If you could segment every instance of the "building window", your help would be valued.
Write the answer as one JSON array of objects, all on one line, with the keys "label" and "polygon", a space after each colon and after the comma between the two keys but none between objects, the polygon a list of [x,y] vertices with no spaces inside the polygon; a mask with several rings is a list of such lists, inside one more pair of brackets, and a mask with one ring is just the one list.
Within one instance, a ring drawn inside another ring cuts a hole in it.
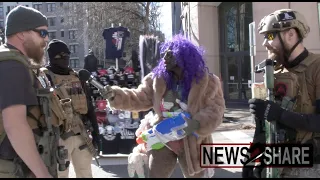
[{"label": "building window", "polygon": [[63,2],[60,2],[60,7],[63,7]]},{"label": "building window", "polygon": [[72,16],[69,16],[69,20],[68,24],[72,26],[73,28],[75,26],[76,22],[76,18]]},{"label": "building window", "polygon": [[55,17],[50,17],[52,18],[48,18],[48,23],[50,28],[50,26],[55,26],[56,24],[55,25],[56,21],[55,23],[56,19]]},{"label": "building window", "polygon": [[50,39],[56,39],[56,32],[49,32],[48,35]]},{"label": "building window", "polygon": [[61,37],[64,37],[64,32],[65,31],[61,30]]},{"label": "building window", "polygon": [[64,18],[62,17],[60,21],[61,24],[65,23],[64,22]]},{"label": "building window", "polygon": [[79,68],[80,66],[80,62],[78,58],[74,58],[70,59],[70,64],[71,68]]},{"label": "building window", "polygon": [[249,24],[253,22],[252,7],[252,2],[222,2],[219,6],[219,24],[220,50],[221,76],[224,83],[223,84],[224,96],[226,100],[246,101],[252,97],[251,90],[249,85],[249,81],[252,80],[251,73],[250,66],[249,41]]},{"label": "building window", "polygon": [[47,12],[54,12],[56,9],[56,4],[54,3],[47,3]]},{"label": "building window", "polygon": [[222,52],[230,52],[245,51],[249,51],[249,24],[253,21],[252,12],[252,3],[248,2],[238,3],[227,2],[223,4],[223,7],[219,8],[220,12],[221,28],[222,37],[221,39],[223,43],[221,48]]},{"label": "building window", "polygon": [[33,8],[39,10],[37,11],[42,11],[42,4],[35,4],[34,3]]},{"label": "building window", "polygon": [[76,39],[76,30],[69,30],[69,39]]},{"label": "building window", "polygon": [[69,49],[71,53],[72,54],[73,54],[77,53],[78,45],[69,45]]},{"label": "building window", "polygon": [[0,29],[4,29],[4,22],[2,21],[0,21]]},{"label": "building window", "polygon": [[0,7],[0,19],[3,19],[4,17],[3,7]]}]

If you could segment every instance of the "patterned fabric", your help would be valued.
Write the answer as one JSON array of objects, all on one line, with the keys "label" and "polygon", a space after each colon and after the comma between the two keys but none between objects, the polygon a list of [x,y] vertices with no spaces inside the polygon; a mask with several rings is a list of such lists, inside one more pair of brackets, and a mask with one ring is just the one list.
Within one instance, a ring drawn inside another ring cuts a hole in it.
[{"label": "patterned fabric", "polygon": [[[181,99],[182,95],[182,86],[177,84],[176,83],[174,90],[167,90],[164,97],[163,98],[163,103],[172,103],[174,104],[172,108],[171,106],[171,109],[166,109],[162,108],[162,112],[166,111],[170,111],[171,112],[175,111],[179,109],[181,109],[179,105],[179,104],[176,103],[176,99]],[[183,147],[183,141],[182,139],[180,140],[167,142],[166,146],[178,155],[182,149]],[[161,106],[164,107],[164,105]]]}]

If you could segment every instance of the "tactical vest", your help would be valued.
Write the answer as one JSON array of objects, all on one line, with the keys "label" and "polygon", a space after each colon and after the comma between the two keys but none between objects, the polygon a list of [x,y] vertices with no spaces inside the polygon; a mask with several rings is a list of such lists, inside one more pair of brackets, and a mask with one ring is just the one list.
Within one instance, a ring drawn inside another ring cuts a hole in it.
[{"label": "tactical vest", "polygon": [[[83,122],[79,120],[82,118],[72,118],[75,116],[80,116],[88,113],[88,109],[86,95],[82,86],[79,78],[75,72],[71,71],[69,75],[61,75],[55,74],[49,70],[44,68],[44,72],[48,75],[49,75],[52,81],[53,85],[58,87],[56,92],[60,99],[66,99],[70,98],[71,100],[72,110],[70,110],[72,114],[69,114],[71,118],[67,118],[65,125],[66,128],[63,130],[66,132],[73,131],[74,134],[79,134],[80,132],[79,123],[83,123]],[[68,116],[68,112],[66,112],[67,117]]]},{"label": "tactical vest", "polygon": [[[32,85],[36,93],[38,89],[50,87],[50,84],[43,72],[39,71],[39,69],[31,66],[28,61],[28,59],[24,56],[17,50],[11,49],[1,46],[0,49],[0,61],[10,61],[8,60],[19,62],[25,65],[28,70],[30,74]],[[40,104],[39,97],[37,97],[39,105],[31,106],[27,106],[27,121],[34,133],[35,141],[37,145],[43,141],[41,133],[46,131],[47,124],[46,123],[44,114],[41,109]],[[55,94],[52,93],[48,95],[49,97],[49,105],[51,112],[51,123],[53,127],[55,132],[59,133],[59,127],[62,123],[65,118],[65,114],[62,110],[59,100]],[[0,146],[6,136],[6,133],[4,129],[2,116],[2,112],[0,112]],[[56,171],[55,171],[57,164],[54,164],[54,166],[48,168],[50,172],[54,176],[56,176]],[[51,147],[53,152],[58,148],[58,139],[56,139],[56,142],[51,142],[54,143]],[[42,158],[49,158],[49,157],[46,157],[46,154],[43,154]],[[46,162],[49,159],[42,159]],[[51,159],[55,157],[50,157]]]},{"label": "tactical vest", "polygon": [[[304,60],[296,67],[289,70],[284,69],[284,70],[275,74],[275,95],[279,94],[284,93],[283,95],[292,99],[294,103],[292,105],[290,109],[295,112],[307,114],[312,114],[316,113],[316,108],[313,103],[316,101],[315,97],[310,97],[307,87],[306,74],[308,67],[312,65],[315,61],[320,60],[320,56],[309,52],[308,57]],[[317,133],[309,132],[300,129],[296,129],[297,132],[296,137],[296,141],[303,143],[319,135]],[[282,102],[282,107],[285,107],[287,102]]]},{"label": "tactical vest", "polygon": [[[43,72],[32,69],[31,65],[28,63],[28,59],[22,55],[19,51],[13,49],[9,49],[2,47],[0,49],[0,61],[6,61],[11,60],[19,62],[23,64],[27,67],[31,77],[32,85],[34,85],[35,79],[35,77],[37,77],[36,86],[36,88],[45,88],[50,86],[49,82],[45,77]],[[29,124],[32,129],[38,129],[40,124],[42,127],[46,127],[45,121],[43,116],[41,116],[42,114],[39,106],[27,106],[27,120]],[[54,109],[52,115],[52,120],[53,126],[58,126],[62,124],[62,122],[58,119],[64,119],[63,114],[63,112],[59,111],[58,108],[54,108],[55,106],[55,105],[52,105],[53,109]],[[2,113],[0,113],[0,143],[4,139],[5,135],[2,118]],[[56,96],[55,97],[52,93],[52,103],[55,104],[57,101]]]}]

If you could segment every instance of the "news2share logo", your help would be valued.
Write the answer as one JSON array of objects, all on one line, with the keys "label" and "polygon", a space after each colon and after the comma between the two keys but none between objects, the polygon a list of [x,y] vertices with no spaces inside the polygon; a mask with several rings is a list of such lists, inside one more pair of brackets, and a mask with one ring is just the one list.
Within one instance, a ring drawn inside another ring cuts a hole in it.
[{"label": "news2share logo", "polygon": [[313,146],[309,144],[263,144],[259,143],[255,144],[249,143],[251,144],[201,144],[200,147],[201,148],[200,155],[200,164],[202,168],[243,168],[244,166],[249,167],[269,167],[273,168],[296,167],[306,167],[308,168],[313,166]]}]

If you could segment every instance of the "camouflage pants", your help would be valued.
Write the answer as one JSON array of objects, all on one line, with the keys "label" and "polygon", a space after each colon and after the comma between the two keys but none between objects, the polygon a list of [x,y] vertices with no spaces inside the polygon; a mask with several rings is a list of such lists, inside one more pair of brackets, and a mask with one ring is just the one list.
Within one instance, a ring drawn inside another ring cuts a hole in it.
[{"label": "camouflage pants", "polygon": [[[85,144],[84,140],[82,139],[80,135],[76,136],[72,136],[65,140],[60,139],[60,143],[59,141],[60,146],[65,146],[65,147],[68,151],[68,161],[73,164],[74,169],[76,176],[76,178],[93,178],[92,173],[91,165],[92,161],[92,156],[88,149],[87,148],[80,150],[79,147]],[[58,177],[61,178],[68,178],[69,176],[69,167],[67,170],[63,171],[58,171]]]},{"label": "camouflage pants", "polygon": [[298,168],[284,169],[282,173],[281,178],[319,178],[320,176],[320,165],[318,164],[313,164],[315,165],[311,168]]}]

